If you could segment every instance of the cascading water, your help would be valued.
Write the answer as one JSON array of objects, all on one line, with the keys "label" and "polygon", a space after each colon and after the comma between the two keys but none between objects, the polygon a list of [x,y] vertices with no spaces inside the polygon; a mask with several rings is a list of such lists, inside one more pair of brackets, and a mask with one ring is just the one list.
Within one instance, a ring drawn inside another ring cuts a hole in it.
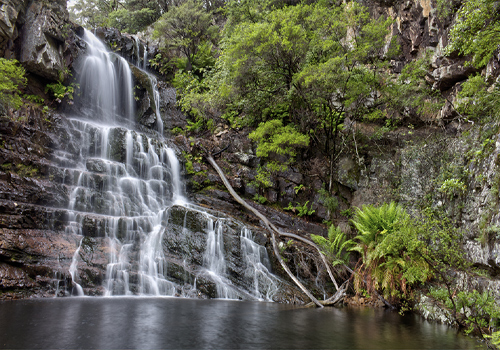
[{"label": "cascading water", "polygon": [[[102,252],[107,259],[103,279],[104,295],[197,296],[203,294],[211,297],[271,300],[280,282],[270,272],[266,250],[252,241],[250,232],[240,224],[189,203],[183,195],[183,186],[180,176],[180,166],[173,149],[169,147],[166,140],[134,130],[132,122],[134,113],[132,91],[132,78],[128,64],[121,58],[107,51],[103,44],[90,33],[85,31],[84,39],[87,44],[87,55],[82,61],[80,74],[82,115],[68,119],[68,145],[58,153],[60,166],[64,168],[64,184],[70,189],[66,232],[80,238],[70,269],[75,294],[83,295],[85,288],[85,274],[78,271],[83,262],[79,262],[84,251]],[[159,95],[155,78],[149,74],[153,88],[158,126],[162,130]],[[87,240],[83,237],[101,237],[103,247],[86,246]],[[226,261],[229,255],[242,257],[237,261]],[[225,239],[238,240],[241,244],[226,244]],[[242,276],[232,280],[236,270],[241,271]],[[231,249],[239,251],[230,254]]]},{"label": "cascading water", "polygon": [[82,64],[80,75],[80,100],[88,109],[88,115],[92,117],[97,115],[105,121],[112,122],[117,117],[121,117],[132,121],[134,114],[134,105],[132,76],[130,68],[126,60],[119,56],[108,51],[102,42],[97,39],[91,32],[86,30],[83,38],[87,45],[87,55]]},{"label": "cascading water", "polygon": [[142,68],[145,72],[147,68],[148,56],[148,51],[147,53],[148,48],[146,44],[144,47],[143,60],[143,64]]},{"label": "cascading water", "polygon": [[160,95],[159,93],[157,79],[153,75],[149,74],[148,74],[153,91],[155,107],[156,119],[157,130],[163,135],[163,123],[160,110]]}]

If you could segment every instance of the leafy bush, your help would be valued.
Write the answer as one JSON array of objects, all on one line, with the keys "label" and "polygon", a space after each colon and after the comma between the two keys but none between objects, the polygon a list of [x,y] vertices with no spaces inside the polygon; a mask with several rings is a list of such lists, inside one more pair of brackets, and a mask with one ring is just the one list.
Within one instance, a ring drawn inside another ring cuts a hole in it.
[{"label": "leafy bush", "polygon": [[66,86],[60,82],[56,82],[58,83],[52,83],[47,85],[45,89],[45,92],[50,92],[60,103],[63,98],[67,97],[71,100],[73,100],[73,96],[75,89],[73,85],[67,86]]},{"label": "leafy bush", "polygon": [[438,190],[438,191],[443,193],[449,197],[452,197],[456,195],[460,195],[464,194],[467,188],[465,184],[461,180],[454,178],[453,179],[449,179],[445,180],[441,186]]},{"label": "leafy bush", "polygon": [[355,287],[358,292],[364,284],[369,291],[381,289],[385,297],[406,298],[414,284],[426,282],[432,275],[429,264],[420,252],[425,249],[425,244],[420,240],[414,223],[401,205],[392,202],[378,207],[370,205],[357,209],[354,217],[351,221],[359,233],[354,239],[357,244],[350,249],[360,253],[362,257],[362,262],[355,277]]},{"label": "leafy bush", "polygon": [[11,108],[18,109],[22,104],[22,100],[19,94],[19,89],[25,86],[27,81],[25,77],[25,71],[23,67],[19,66],[17,60],[11,60],[0,58],[0,104],[7,108]]},{"label": "leafy bush", "polygon": [[283,126],[283,122],[277,119],[273,119],[264,123],[261,123],[258,128],[249,134],[249,138],[257,142],[257,147],[256,154],[258,157],[267,158],[279,156],[284,156],[286,160],[277,161],[268,159],[264,166],[259,167],[258,171],[257,180],[262,186],[269,187],[271,184],[271,175],[278,172],[288,170],[288,165],[293,162],[297,154],[297,149],[308,146],[310,137],[299,132],[291,125]]}]

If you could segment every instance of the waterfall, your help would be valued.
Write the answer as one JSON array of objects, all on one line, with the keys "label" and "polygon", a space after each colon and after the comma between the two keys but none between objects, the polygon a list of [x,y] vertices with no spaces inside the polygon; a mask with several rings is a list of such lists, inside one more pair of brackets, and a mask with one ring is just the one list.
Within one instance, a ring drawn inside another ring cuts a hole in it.
[{"label": "waterfall", "polygon": [[157,129],[160,133],[162,136],[163,134],[163,123],[160,110],[160,95],[159,93],[157,79],[152,74],[148,74],[153,91],[156,117],[156,121]]},{"label": "waterfall", "polygon": [[87,55],[82,61],[79,79],[81,84],[80,115],[69,116],[67,129],[68,141],[56,155],[64,174],[63,181],[69,192],[67,214],[66,235],[76,238],[79,243],[75,250],[69,272],[77,295],[83,295],[86,289],[83,269],[88,262],[81,256],[96,254],[106,260],[103,264],[102,288],[104,296],[129,295],[172,296],[194,297],[203,294],[219,298],[272,300],[278,281],[270,271],[266,250],[252,241],[251,232],[240,223],[189,202],[184,195],[180,164],[175,151],[163,137],[160,110],[160,97],[156,78],[148,73],[153,90],[159,137],[137,130],[131,117],[135,114],[132,92],[133,81],[130,68],[125,60],[108,51],[102,43],[86,30],[84,37],[87,47]]},{"label": "waterfall", "polygon": [[142,68],[145,72],[147,68],[148,58],[148,54],[147,49],[148,49],[147,45],[144,46],[143,61],[143,66]]},{"label": "waterfall", "polygon": [[86,30],[83,38],[87,45],[87,54],[82,64],[79,82],[80,88],[80,101],[88,110],[87,115],[91,118],[97,115],[105,121],[109,122],[119,117],[123,117],[129,120],[133,120],[134,114],[134,105],[132,77],[130,68],[128,62],[123,58],[115,54],[108,51],[103,43],[96,38],[92,33]]}]

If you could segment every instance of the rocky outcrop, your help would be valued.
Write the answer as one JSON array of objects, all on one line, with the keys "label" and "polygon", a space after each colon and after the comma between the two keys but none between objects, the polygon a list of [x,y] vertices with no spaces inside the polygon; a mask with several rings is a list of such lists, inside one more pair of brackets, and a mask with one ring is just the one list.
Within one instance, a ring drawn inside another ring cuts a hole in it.
[{"label": "rocky outcrop", "polygon": [[0,57],[10,58],[14,58],[14,41],[18,38],[19,34],[17,23],[19,16],[21,18],[29,2],[28,0],[24,1],[14,0],[2,0],[0,3]]},{"label": "rocky outcrop", "polygon": [[151,65],[149,61],[154,58],[159,51],[158,46],[154,43],[150,43],[136,35],[132,35],[120,32],[114,28],[98,28],[95,35],[108,44],[111,49],[138,67],[154,72],[159,75]]},{"label": "rocky outcrop", "polygon": [[2,0],[0,4],[0,57],[19,59],[28,72],[45,79],[62,81],[67,78],[73,63],[81,51],[82,46],[74,32],[81,30],[69,21],[69,16],[66,6],[66,1],[62,0],[54,1],[40,1]]}]

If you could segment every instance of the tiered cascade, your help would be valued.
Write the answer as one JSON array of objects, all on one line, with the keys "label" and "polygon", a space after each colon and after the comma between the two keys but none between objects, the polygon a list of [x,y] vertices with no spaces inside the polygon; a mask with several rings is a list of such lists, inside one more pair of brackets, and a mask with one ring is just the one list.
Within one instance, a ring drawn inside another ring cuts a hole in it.
[{"label": "tiered cascade", "polygon": [[72,295],[84,295],[88,278],[85,274],[85,266],[99,265],[95,256],[101,255],[106,261],[100,263],[105,269],[102,278],[103,294],[107,296],[132,295],[206,297],[272,300],[282,282],[271,273],[266,249],[252,241],[251,232],[240,223],[217,212],[209,212],[184,198],[179,164],[175,150],[163,136],[163,126],[156,77],[149,75],[155,108],[157,130],[143,132],[135,128],[135,112],[133,94],[133,81],[128,62],[106,50],[104,45],[89,32],[85,32],[84,39],[87,44],[87,56],[83,58],[80,73],[81,98],[77,101],[78,111],[68,118],[67,143],[55,155],[64,175],[63,184],[68,188],[69,198],[66,233],[78,237],[70,270],[73,286]]}]

